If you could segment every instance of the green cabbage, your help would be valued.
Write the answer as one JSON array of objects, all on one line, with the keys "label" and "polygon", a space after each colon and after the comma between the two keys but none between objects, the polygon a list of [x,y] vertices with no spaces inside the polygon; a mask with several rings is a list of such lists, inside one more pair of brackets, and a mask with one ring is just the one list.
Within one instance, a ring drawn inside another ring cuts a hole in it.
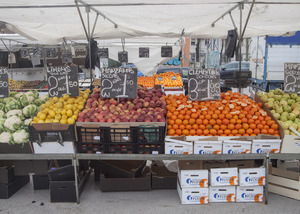
[{"label": "green cabbage", "polygon": [[18,109],[20,108],[20,105],[18,101],[14,99],[11,100],[5,104],[5,111],[7,112],[11,110]]},{"label": "green cabbage", "polygon": [[27,106],[23,108],[23,113],[25,117],[30,118],[34,116],[38,110],[38,107],[36,105],[32,104],[31,105],[27,105]]},{"label": "green cabbage", "polygon": [[35,99],[33,95],[29,95],[23,94],[19,99],[20,103],[22,107],[26,106],[34,102]]}]

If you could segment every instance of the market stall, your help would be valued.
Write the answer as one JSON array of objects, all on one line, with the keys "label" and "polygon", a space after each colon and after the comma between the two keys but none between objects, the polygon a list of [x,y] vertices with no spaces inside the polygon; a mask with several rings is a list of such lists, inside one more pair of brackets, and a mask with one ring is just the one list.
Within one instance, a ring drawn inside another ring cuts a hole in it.
[{"label": "market stall", "polygon": [[[103,187],[129,177],[132,186],[140,182],[145,182],[141,189],[151,189],[151,171],[144,163],[132,170],[123,164],[126,170],[118,165],[106,162],[114,171],[107,167],[100,167],[102,171],[97,174],[98,167],[94,165],[84,166],[84,160],[94,160],[93,164],[98,164],[97,160],[181,160],[177,168],[180,179],[176,187],[182,204],[206,204],[210,202],[268,202],[268,184],[269,160],[300,159],[299,152],[295,150],[297,139],[288,135],[297,134],[299,110],[297,104],[299,96],[295,93],[287,94],[279,90],[271,94],[251,97],[238,93],[230,92],[220,93],[220,78],[217,70],[195,68],[189,70],[188,81],[188,95],[165,94],[165,88],[183,87],[182,76],[175,73],[165,73],[138,78],[136,69],[123,67],[102,69],[101,82],[84,91],[80,90],[78,84],[78,68],[68,65],[47,67],[48,97],[42,98],[35,92],[14,92],[8,86],[7,69],[1,69],[1,85],[0,112],[0,143],[6,147],[0,156],[0,160],[14,160],[15,169],[23,167],[22,176],[26,176],[31,172],[48,174],[44,171],[39,171],[42,167],[35,168],[38,159],[49,172],[51,202],[79,202],[79,187],[83,185],[84,177],[89,174],[89,169],[93,168],[98,176]],[[183,3],[176,1],[106,1],[100,4],[91,0],[86,2],[76,1],[34,4],[30,1],[4,2],[0,7],[7,27],[32,39],[49,43],[57,43],[64,39],[87,39],[89,43],[89,53],[91,53],[91,37],[98,37],[103,39],[150,36],[182,37],[183,28],[186,36],[204,37],[224,37],[236,22],[240,25],[239,42],[247,35],[283,34],[300,28],[299,23],[291,21],[290,17],[299,18],[299,5],[295,0],[286,5],[275,1],[245,1],[237,3],[230,0],[225,0],[220,3],[213,1],[198,1],[190,0]],[[241,183],[243,171],[239,164],[229,160],[264,160],[259,166],[253,161],[243,165],[247,169],[246,173],[251,174],[250,168],[254,168],[257,175],[247,181],[257,194],[246,200],[239,198],[239,194],[244,194],[246,185]],[[33,154],[9,154],[9,149],[16,144],[20,145],[15,153],[24,151],[23,145],[29,145]],[[67,164],[56,164],[53,171],[47,160],[72,160]],[[214,198],[208,193],[214,191],[219,195],[220,187],[225,188],[229,194]],[[36,19],[33,10],[40,10],[39,20],[43,25],[32,20]],[[115,191],[124,190],[124,186],[121,185],[104,191]],[[195,195],[185,198],[184,191],[192,191]],[[83,19],[84,8],[87,13],[87,24]],[[198,175],[196,182],[191,178],[194,172]],[[184,173],[190,180],[184,185]],[[0,187],[9,189],[9,182]],[[62,184],[68,191],[59,191]],[[89,54],[89,66],[91,70],[91,54]],[[216,177],[215,183],[207,181]],[[284,106],[282,110],[278,107],[278,103]],[[89,21],[95,19],[93,27]],[[299,199],[297,192],[292,196]],[[199,18],[204,24],[199,26]],[[287,192],[287,187],[280,192]],[[25,163],[19,160],[30,160]],[[97,21],[101,17],[105,20]],[[166,25],[160,23],[165,20]]]}]

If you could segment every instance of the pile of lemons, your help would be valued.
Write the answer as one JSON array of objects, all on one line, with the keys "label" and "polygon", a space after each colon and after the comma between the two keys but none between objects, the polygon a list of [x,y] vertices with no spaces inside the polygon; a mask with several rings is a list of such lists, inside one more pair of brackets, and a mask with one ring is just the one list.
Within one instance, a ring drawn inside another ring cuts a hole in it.
[{"label": "pile of lemons", "polygon": [[90,92],[89,88],[88,90],[82,91],[80,91],[80,95],[77,97],[70,97],[70,96],[66,94],[61,97],[53,97],[49,99],[46,103],[40,106],[40,110],[36,116],[33,120],[32,123],[54,123],[69,124],[73,124],[76,122],[79,112],[83,109]]}]

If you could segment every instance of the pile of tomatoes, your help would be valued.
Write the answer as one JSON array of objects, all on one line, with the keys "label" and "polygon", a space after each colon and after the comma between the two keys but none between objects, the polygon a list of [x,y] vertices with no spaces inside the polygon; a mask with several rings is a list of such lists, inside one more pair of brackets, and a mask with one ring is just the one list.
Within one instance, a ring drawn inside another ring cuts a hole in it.
[{"label": "pile of tomatoes", "polygon": [[229,91],[221,94],[221,99],[212,101],[189,101],[187,96],[181,95],[170,95],[166,97],[167,107],[168,112],[167,117],[168,126],[167,128],[169,136],[255,136],[259,134],[266,134],[279,136],[279,125],[261,108],[262,104],[254,101],[247,96]]}]

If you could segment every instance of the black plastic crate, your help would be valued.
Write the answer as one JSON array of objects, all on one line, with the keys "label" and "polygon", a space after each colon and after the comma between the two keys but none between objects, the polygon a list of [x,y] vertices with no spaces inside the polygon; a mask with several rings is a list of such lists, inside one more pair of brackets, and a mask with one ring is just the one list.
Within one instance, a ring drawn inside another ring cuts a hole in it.
[{"label": "black plastic crate", "polygon": [[58,125],[50,124],[34,124],[37,126],[29,126],[30,140],[31,142],[35,142],[39,143],[44,142],[51,142],[56,141],[60,143],[64,142],[65,141],[76,141],[75,126],[73,125],[68,125],[56,124]]},{"label": "black plastic crate", "polygon": [[0,154],[32,154],[32,150],[31,145],[30,143],[18,144],[14,144],[0,143]]},{"label": "black plastic crate", "polygon": [[153,127],[133,127],[125,128],[105,127],[95,128],[79,127],[77,128],[78,138],[78,151],[81,153],[112,153],[135,154],[164,154],[164,146],[165,126],[155,126]]},{"label": "black plastic crate", "polygon": [[49,189],[49,180],[48,175],[33,175],[33,188],[34,190]]},{"label": "black plastic crate", "polygon": [[50,201],[53,202],[76,202],[76,196],[75,181],[50,181]]},{"label": "black plastic crate", "polygon": [[3,166],[1,167],[0,165],[0,184],[6,184],[10,183],[15,179],[14,168],[11,166]]},{"label": "black plastic crate", "polygon": [[13,182],[12,182],[8,184],[0,184],[0,199],[7,199],[9,198],[29,182],[29,177],[28,175],[26,176],[16,176]]},{"label": "black plastic crate", "polygon": [[50,182],[51,181],[71,181],[75,180],[75,176],[74,167],[71,165],[67,165],[69,166],[60,167],[62,168],[57,168],[49,170],[48,174]]}]

